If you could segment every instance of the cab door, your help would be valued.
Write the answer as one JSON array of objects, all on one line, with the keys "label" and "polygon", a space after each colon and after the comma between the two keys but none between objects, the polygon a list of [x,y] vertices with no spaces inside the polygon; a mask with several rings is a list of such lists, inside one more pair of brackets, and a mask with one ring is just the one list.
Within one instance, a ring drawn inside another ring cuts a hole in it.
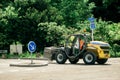
[{"label": "cab door", "polygon": [[73,57],[77,56],[78,52],[79,54],[79,37],[78,37],[74,35],[70,36],[69,36],[66,42],[65,49],[66,53],[68,57],[72,57],[75,56]]}]

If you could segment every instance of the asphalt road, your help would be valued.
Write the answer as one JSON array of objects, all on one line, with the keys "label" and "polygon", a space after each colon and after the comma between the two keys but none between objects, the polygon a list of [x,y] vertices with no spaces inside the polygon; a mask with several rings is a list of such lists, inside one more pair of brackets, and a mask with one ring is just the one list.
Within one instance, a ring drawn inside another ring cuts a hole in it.
[{"label": "asphalt road", "polygon": [[[120,58],[110,58],[106,64],[104,65],[97,65],[99,64],[91,65],[85,65],[81,59],[78,64],[75,65],[71,64],[68,62],[67,63],[62,65],[58,64],[55,63],[57,62],[53,62],[50,64],[47,65],[49,66],[37,67],[10,67],[9,64],[13,63],[17,63],[21,62],[21,60],[15,59],[0,59],[0,80],[120,80]],[[48,62],[46,61],[40,60],[38,62],[42,63],[44,62]],[[26,60],[22,60],[22,62],[27,62]],[[30,62],[30,61],[31,60],[27,61]]]}]

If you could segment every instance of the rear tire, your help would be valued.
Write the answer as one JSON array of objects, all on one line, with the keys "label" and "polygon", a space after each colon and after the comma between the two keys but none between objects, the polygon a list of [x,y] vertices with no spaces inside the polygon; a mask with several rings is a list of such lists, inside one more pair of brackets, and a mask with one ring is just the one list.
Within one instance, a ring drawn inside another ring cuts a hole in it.
[{"label": "rear tire", "polygon": [[108,59],[97,59],[97,63],[100,64],[105,64],[106,63]]},{"label": "rear tire", "polygon": [[78,59],[69,59],[69,61],[71,64],[75,64],[80,60]]},{"label": "rear tire", "polygon": [[96,55],[92,52],[86,52],[83,56],[83,60],[85,64],[95,64],[96,59]]},{"label": "rear tire", "polygon": [[55,57],[56,62],[59,64],[64,64],[66,62],[67,58],[66,54],[62,51],[58,51],[58,52]]}]

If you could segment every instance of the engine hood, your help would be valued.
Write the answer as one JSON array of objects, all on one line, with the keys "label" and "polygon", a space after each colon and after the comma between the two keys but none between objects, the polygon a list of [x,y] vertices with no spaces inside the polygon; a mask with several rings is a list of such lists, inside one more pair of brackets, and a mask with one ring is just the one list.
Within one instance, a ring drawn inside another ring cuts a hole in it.
[{"label": "engine hood", "polygon": [[100,45],[101,46],[110,47],[110,45],[108,43],[100,41],[91,41],[90,44]]}]

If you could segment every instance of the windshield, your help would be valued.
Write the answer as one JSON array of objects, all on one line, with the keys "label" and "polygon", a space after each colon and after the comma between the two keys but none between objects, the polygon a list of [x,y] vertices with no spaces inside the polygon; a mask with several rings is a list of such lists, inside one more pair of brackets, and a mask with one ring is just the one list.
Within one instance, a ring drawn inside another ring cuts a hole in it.
[{"label": "windshield", "polygon": [[69,36],[66,42],[66,46],[70,48],[71,48],[73,41],[74,43],[75,37],[76,36]]},{"label": "windshield", "polygon": [[89,41],[92,41],[92,39],[90,35],[86,35],[86,42],[87,44],[91,42]]}]

